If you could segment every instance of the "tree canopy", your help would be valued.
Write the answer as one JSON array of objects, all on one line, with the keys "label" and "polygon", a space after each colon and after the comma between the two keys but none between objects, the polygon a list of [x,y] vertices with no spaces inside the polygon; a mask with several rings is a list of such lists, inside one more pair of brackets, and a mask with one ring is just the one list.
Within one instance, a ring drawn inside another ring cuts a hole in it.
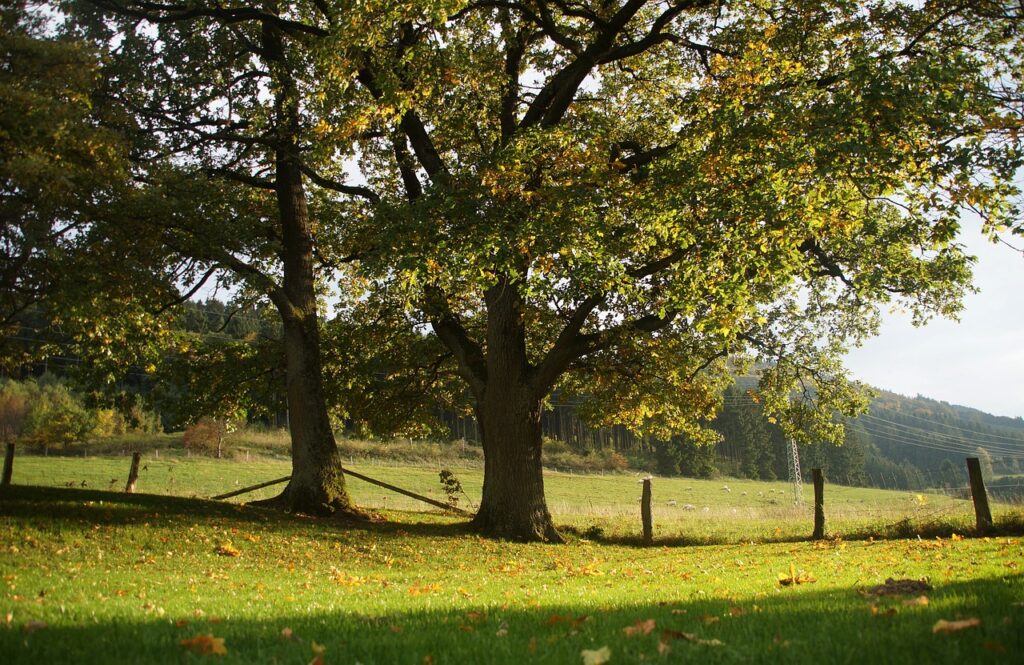
[{"label": "tree canopy", "polygon": [[369,235],[388,239],[366,263],[389,292],[400,293],[450,352],[476,402],[489,464],[477,527],[502,536],[556,538],[543,499],[538,421],[543,400],[555,390],[588,396],[591,418],[660,434],[682,432],[697,440],[711,436],[699,423],[715,412],[723,386],[753,361],[761,361],[759,399],[793,436],[842,437],[832,410],[852,413],[864,405],[838,361],[844,349],[876,331],[879,307],[893,303],[912,311],[917,320],[956,313],[970,278],[970,260],[955,241],[962,210],[975,209],[993,231],[1015,224],[1021,114],[1019,14],[1001,3],[813,2],[468,2],[441,25],[409,19],[390,43],[350,63],[348,75],[376,99],[379,110],[360,149],[381,199]]},{"label": "tree canopy", "polygon": [[[389,2],[162,3],[96,0],[64,3],[69,33],[103,53],[103,101],[125,114],[134,184],[129,226],[187,296],[212,277],[239,286],[247,297],[270,300],[281,318],[295,473],[284,498],[293,507],[320,513],[348,505],[325,402],[323,341],[334,363],[387,350],[391,366],[422,365],[405,375],[432,389],[447,370],[459,374],[474,402],[486,456],[483,500],[474,525],[485,534],[558,540],[545,504],[540,463],[540,413],[553,392],[586,398],[583,413],[595,422],[699,442],[716,437],[706,426],[736,373],[756,371],[763,410],[793,436],[842,439],[833,412],[854,413],[865,404],[838,361],[845,349],[876,331],[881,306],[907,307],[918,321],[956,313],[970,281],[970,259],[955,240],[962,210],[976,211],[993,234],[1020,225],[1014,177],[1021,164],[1021,10],[1001,2],[633,0],[472,0]],[[322,298],[341,273],[361,283],[345,305],[349,320],[322,337]]]}]

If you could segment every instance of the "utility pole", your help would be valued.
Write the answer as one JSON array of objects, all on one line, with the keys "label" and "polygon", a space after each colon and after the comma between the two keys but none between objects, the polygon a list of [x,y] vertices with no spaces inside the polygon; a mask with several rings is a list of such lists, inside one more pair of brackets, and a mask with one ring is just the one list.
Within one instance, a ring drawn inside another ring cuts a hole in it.
[{"label": "utility pole", "polygon": [[802,482],[798,449],[797,443],[794,439],[790,439],[788,461],[789,479],[793,487],[794,497],[794,505],[799,506],[803,506],[802,497]]}]

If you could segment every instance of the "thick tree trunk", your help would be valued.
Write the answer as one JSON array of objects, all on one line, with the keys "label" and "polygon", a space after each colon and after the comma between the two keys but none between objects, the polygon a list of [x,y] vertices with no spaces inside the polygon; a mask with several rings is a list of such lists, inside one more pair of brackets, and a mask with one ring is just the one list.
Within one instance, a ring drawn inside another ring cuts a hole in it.
[{"label": "thick tree trunk", "polygon": [[519,541],[563,542],[554,526],[546,504],[542,468],[541,403],[524,388],[499,384],[488,386],[487,393],[477,406],[477,418],[480,425],[485,463],[483,491],[480,507],[472,523],[474,529],[485,535]]},{"label": "thick tree trunk", "polygon": [[472,523],[475,529],[486,535],[520,541],[539,541],[562,542],[547,509],[543,483],[541,418],[542,398],[528,361],[522,315],[522,302],[515,285],[503,280],[487,292],[488,321],[486,363],[486,377],[477,393],[477,418],[480,425],[485,462],[483,493],[480,508]]},{"label": "thick tree trunk", "polygon": [[290,511],[327,516],[337,511],[351,512],[352,504],[346,490],[339,453],[330,423],[326,404],[322,389],[318,330],[315,316],[306,321],[286,320],[284,326],[285,347],[287,370],[287,398],[290,417],[292,464],[292,477],[285,489],[275,502]]}]

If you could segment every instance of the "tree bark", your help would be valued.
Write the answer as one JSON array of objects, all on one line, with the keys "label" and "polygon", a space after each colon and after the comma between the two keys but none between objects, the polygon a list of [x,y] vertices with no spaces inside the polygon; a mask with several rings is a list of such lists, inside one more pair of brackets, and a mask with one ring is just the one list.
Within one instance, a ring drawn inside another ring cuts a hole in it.
[{"label": "tree bark", "polygon": [[485,463],[483,492],[480,508],[472,523],[474,529],[485,535],[519,541],[562,542],[547,508],[543,485],[541,416],[543,391],[539,387],[527,356],[522,302],[516,286],[505,280],[500,281],[486,293],[488,316],[486,358],[486,376],[477,394],[477,417],[480,427]]},{"label": "tree bark", "polygon": [[316,315],[300,320],[286,319],[283,327],[287,372],[287,397],[290,420],[292,471],[291,479],[280,496],[270,502],[292,512],[326,516],[338,511],[351,512],[353,505],[347,492],[340,457],[331,426],[321,381],[319,334]]},{"label": "tree bark", "polygon": [[487,387],[487,392],[477,405],[476,412],[481,432],[485,466],[481,505],[470,526],[484,535],[518,541],[562,542],[546,505],[542,468],[541,401],[522,385],[509,385],[499,381]]}]

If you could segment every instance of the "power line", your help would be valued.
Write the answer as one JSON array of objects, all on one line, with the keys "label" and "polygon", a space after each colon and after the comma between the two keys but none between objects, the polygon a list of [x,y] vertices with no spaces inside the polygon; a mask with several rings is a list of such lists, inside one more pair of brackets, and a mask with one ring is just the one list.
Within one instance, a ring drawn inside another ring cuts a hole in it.
[{"label": "power line", "polygon": [[980,432],[943,423],[938,422],[934,420],[918,416],[910,413],[898,412],[894,412],[886,410],[890,413],[895,413],[900,416],[907,417],[926,422],[950,429],[953,429],[981,436],[986,436],[1016,442],[1024,442],[1024,431],[1022,431],[1020,437],[1007,436]]},{"label": "power line", "polygon": [[[911,433],[875,428],[884,427],[879,425],[850,422],[851,426],[867,432],[875,436],[886,438],[890,440],[913,444],[938,450],[968,454],[975,452],[976,448],[969,445],[942,441],[928,441],[917,438]],[[1024,454],[1024,451],[995,450],[996,454],[1003,456],[1018,456]]]},{"label": "power line", "polygon": [[[879,437],[884,439],[922,448],[965,455],[975,452],[969,448],[953,447],[953,444],[945,445],[934,443],[927,443],[917,440],[900,436],[891,432],[881,431],[872,429],[860,423],[850,423],[851,428],[874,437]],[[997,452],[997,456],[1018,459],[1024,459],[1024,454],[1016,452],[1011,453]]]},{"label": "power line", "polygon": [[974,440],[941,433],[907,425],[866,414],[861,417],[870,422],[877,422],[894,430],[916,435],[923,435],[933,438],[938,438],[940,442],[967,445],[977,447],[982,443],[986,444],[988,450],[1016,453],[1024,453],[1024,444],[1020,448],[1010,447],[1003,444],[996,444],[989,442],[981,442]]}]

